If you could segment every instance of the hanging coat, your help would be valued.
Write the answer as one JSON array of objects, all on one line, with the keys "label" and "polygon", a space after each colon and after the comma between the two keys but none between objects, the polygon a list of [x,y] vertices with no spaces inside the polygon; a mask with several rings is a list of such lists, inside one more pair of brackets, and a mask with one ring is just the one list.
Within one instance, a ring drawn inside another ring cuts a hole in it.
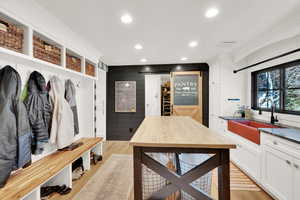
[{"label": "hanging coat", "polygon": [[43,76],[39,72],[35,71],[31,73],[28,82],[28,90],[26,99],[24,101],[29,117],[29,121],[31,126],[33,135],[33,139],[32,152],[35,154],[42,154],[43,150],[45,144],[48,143],[50,132],[51,121],[52,115],[52,108],[49,97],[48,92],[46,88],[46,82]]},{"label": "hanging coat", "polygon": [[27,113],[24,104],[20,101],[21,85],[21,80],[19,75],[17,71],[10,66],[6,66],[0,70],[0,138],[0,187],[4,186],[12,170],[23,167],[31,162],[31,132],[28,119]]},{"label": "hanging coat", "polygon": [[55,76],[54,76],[50,79],[49,84],[50,88],[49,95],[50,96],[53,108],[52,124],[51,129],[50,138],[50,142],[57,145],[58,149],[61,149],[67,146],[68,146],[74,142],[74,122],[73,113],[68,103],[64,97],[65,89],[65,85],[62,80]]},{"label": "hanging coat", "polygon": [[76,100],[76,90],[75,86],[71,80],[69,78],[65,83],[66,90],[65,93],[65,98],[69,104],[72,110],[74,119],[74,135],[80,134],[79,133],[79,127],[78,114]]}]

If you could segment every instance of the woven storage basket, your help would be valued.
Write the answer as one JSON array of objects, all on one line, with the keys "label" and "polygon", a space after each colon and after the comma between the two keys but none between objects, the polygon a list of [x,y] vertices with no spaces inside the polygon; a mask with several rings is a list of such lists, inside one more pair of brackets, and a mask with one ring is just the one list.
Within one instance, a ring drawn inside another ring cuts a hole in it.
[{"label": "woven storage basket", "polygon": [[85,68],[86,74],[91,76],[95,77],[95,66],[87,62],[86,63]]},{"label": "woven storage basket", "polygon": [[71,55],[67,53],[66,56],[66,67],[69,69],[79,72],[81,72],[81,59]]},{"label": "woven storage basket", "polygon": [[13,24],[7,22],[0,19],[1,28],[0,31],[0,46],[17,52],[22,53],[23,51],[23,44],[24,30],[21,28],[20,28]]},{"label": "woven storage basket", "polygon": [[46,42],[40,38],[36,36],[33,36],[33,53],[34,57],[40,59],[54,64],[59,65],[61,64],[61,49],[53,45]]}]

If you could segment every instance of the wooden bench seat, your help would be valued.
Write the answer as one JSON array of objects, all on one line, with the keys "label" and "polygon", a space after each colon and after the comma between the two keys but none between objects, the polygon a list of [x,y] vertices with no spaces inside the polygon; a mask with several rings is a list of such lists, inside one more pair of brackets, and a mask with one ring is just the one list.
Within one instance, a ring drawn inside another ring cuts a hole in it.
[{"label": "wooden bench seat", "polygon": [[46,182],[58,173],[67,166],[83,155],[84,153],[93,148],[102,141],[102,138],[82,138],[76,142],[83,142],[83,145],[77,148],[72,151],[58,151],[52,154],[47,156],[36,162],[35,162],[30,166],[11,176],[8,181],[4,188],[0,189],[0,200],[9,200],[20,199],[22,198]]}]

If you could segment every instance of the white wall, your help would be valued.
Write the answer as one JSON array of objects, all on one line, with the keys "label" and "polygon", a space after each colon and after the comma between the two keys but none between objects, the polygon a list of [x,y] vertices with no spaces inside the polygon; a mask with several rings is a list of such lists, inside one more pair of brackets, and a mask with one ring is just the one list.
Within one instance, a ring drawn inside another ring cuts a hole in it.
[{"label": "white wall", "polygon": [[[287,39],[281,41],[265,47],[248,56],[244,59],[247,64],[252,64],[259,61],[276,56],[283,53],[299,48],[300,44],[300,35]],[[284,57],[262,64],[257,66],[246,71],[247,74],[246,85],[247,92],[246,97],[246,104],[250,106],[251,104],[251,72],[255,71],[274,66],[280,64],[300,59],[300,52],[298,52]],[[285,124],[292,126],[300,127],[300,116],[294,115],[276,113],[278,116],[279,122]],[[264,111],[262,115],[258,115],[258,111],[254,111],[254,117],[260,119],[269,121],[270,117],[270,112],[265,112]]]},{"label": "white wall", "polygon": [[[209,62],[210,69],[209,76],[209,89],[210,93],[209,100],[210,120],[209,118],[211,128],[217,128],[219,121],[219,116],[233,116],[239,105],[245,105],[245,76],[244,78],[245,73],[234,74],[232,70],[236,69],[236,65],[233,62],[232,57],[228,54],[224,54],[217,57]],[[240,99],[240,101],[231,101],[227,99]]]},{"label": "white wall", "polygon": [[[224,54],[215,58],[209,62],[210,68],[210,127],[217,129],[220,127],[220,121],[217,116],[232,116],[237,107],[237,104],[244,105],[251,107],[251,72],[259,70],[295,60],[300,58],[300,52],[287,56],[262,64],[250,69],[234,74],[233,70],[241,67],[246,66],[283,53],[299,48],[300,44],[300,35],[277,42],[259,49],[246,57],[238,63],[234,63],[234,59],[228,54]],[[300,127],[300,117],[296,115],[282,114],[276,113],[280,123],[296,127]],[[261,115],[258,115],[258,111],[253,110],[254,118],[267,121],[270,121],[270,112],[265,112]],[[233,103],[228,101],[228,98],[241,98],[240,102]]]},{"label": "white wall", "polygon": [[96,114],[96,122],[97,134],[96,132],[97,137],[104,137],[102,138],[106,139],[106,86],[107,72],[100,69],[98,69],[98,80],[96,84],[97,89],[96,92],[97,95],[96,104],[97,109]]},{"label": "white wall", "polygon": [[278,42],[297,36],[300,32],[300,28],[299,24],[300,20],[300,16],[299,7],[295,7],[290,13],[280,20],[266,31],[258,35],[254,38],[250,40],[245,44],[235,49],[232,53],[235,61],[237,62],[243,59],[249,55],[249,54],[254,53],[260,49]]}]

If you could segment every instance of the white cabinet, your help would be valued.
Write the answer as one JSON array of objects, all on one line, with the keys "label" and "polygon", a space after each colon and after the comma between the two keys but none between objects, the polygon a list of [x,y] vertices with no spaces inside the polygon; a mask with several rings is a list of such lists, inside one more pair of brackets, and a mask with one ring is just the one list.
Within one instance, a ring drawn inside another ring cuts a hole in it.
[{"label": "white cabinet", "polygon": [[257,182],[259,183],[261,178],[261,150],[259,145],[255,144],[240,136],[227,130],[226,131],[226,136],[227,136],[237,145],[236,149],[231,149],[230,152],[230,157],[233,162],[249,176]]},{"label": "white cabinet", "polygon": [[259,182],[261,177],[261,157],[260,152],[245,143],[238,141],[234,142],[237,144],[237,148],[230,151],[231,155],[231,160],[248,175],[252,178]]},{"label": "white cabinet", "polygon": [[293,184],[293,191],[294,189],[293,195],[293,199],[296,200],[300,199],[300,159],[296,159],[295,157],[293,165],[294,169],[294,173],[293,175],[294,179]]},{"label": "white cabinet", "polygon": [[233,162],[250,177],[254,180],[276,199],[281,200],[300,200],[300,144],[268,134],[261,132],[261,145],[255,144],[227,130],[226,120],[220,120],[220,132],[231,139],[237,146],[237,148],[230,150],[230,157]]},{"label": "white cabinet", "polygon": [[264,161],[263,159],[264,165],[263,178],[262,182],[265,187],[274,195],[280,199],[283,200],[291,200],[292,198],[292,194],[293,190],[292,186],[293,174],[293,166],[292,162],[293,158],[290,156],[282,152],[266,146],[264,149]]},{"label": "white cabinet", "polygon": [[257,181],[260,181],[261,176],[260,175],[260,153],[259,153],[255,150],[250,147],[243,145],[240,150],[240,154],[239,156],[241,165],[247,173],[249,175],[254,179]]},{"label": "white cabinet", "polygon": [[300,145],[280,138],[263,133],[262,135],[263,155],[263,172],[262,185],[273,195],[280,200],[300,200],[300,188],[299,190],[300,182]]}]

